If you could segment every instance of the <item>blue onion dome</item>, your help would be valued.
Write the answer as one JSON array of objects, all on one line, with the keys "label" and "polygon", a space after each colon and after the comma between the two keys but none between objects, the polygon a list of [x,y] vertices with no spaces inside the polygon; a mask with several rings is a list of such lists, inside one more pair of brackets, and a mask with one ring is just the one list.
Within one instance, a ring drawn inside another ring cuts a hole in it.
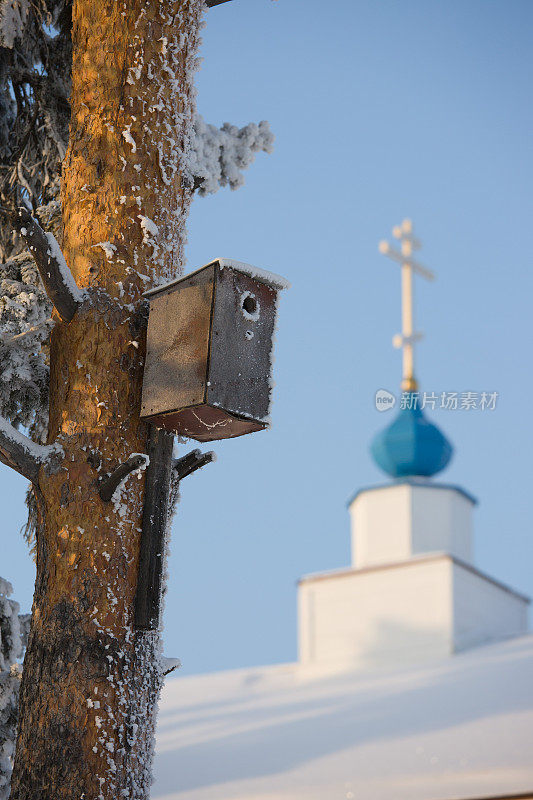
[{"label": "blue onion dome", "polygon": [[374,437],[370,447],[373,458],[380,468],[393,477],[398,478],[413,476],[429,477],[441,471],[449,464],[453,451],[453,447],[436,425],[432,424],[424,415],[421,409],[405,407],[401,410],[390,425]]}]

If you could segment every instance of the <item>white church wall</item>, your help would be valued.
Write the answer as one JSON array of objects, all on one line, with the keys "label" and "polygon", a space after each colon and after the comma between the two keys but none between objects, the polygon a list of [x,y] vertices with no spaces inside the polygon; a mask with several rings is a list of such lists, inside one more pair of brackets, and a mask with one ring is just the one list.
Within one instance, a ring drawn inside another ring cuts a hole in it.
[{"label": "white church wall", "polygon": [[299,659],[303,666],[336,670],[351,668],[369,669],[379,666],[391,666],[443,657],[452,653],[452,600],[451,561],[445,557],[418,559],[384,568],[344,572],[321,577],[304,579],[299,585]]},{"label": "white church wall", "polygon": [[472,516],[473,500],[457,489],[450,487],[402,483],[395,485],[363,491],[355,498],[350,507],[352,538],[352,564],[357,569],[409,559],[414,555],[432,552],[446,552],[468,562],[472,560]]},{"label": "white church wall", "polygon": [[488,642],[525,633],[528,626],[528,602],[526,598],[508,589],[487,577],[460,564],[453,563],[453,586],[454,650],[459,651]]},{"label": "white church wall", "polygon": [[473,501],[456,489],[451,487],[417,486],[410,486],[412,525],[412,554],[436,551],[446,552],[466,562],[472,562],[472,519]]},{"label": "white church wall", "polygon": [[411,519],[410,500],[407,485],[398,485],[364,491],[357,496],[350,506],[352,541],[352,564],[356,569],[376,565],[409,559],[411,551],[410,523]]}]

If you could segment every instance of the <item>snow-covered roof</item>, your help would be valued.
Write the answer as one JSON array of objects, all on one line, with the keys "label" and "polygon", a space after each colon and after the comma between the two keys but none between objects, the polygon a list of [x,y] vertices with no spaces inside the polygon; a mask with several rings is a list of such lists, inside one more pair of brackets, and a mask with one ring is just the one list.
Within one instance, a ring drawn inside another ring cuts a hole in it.
[{"label": "snow-covered roof", "polygon": [[208,267],[218,263],[220,268],[225,267],[242,272],[266,284],[279,291],[290,288],[290,282],[282,276],[247,263],[227,258],[220,257],[212,260],[202,267],[177,279],[151,289],[144,293],[143,297],[150,297],[168,289],[176,285]]},{"label": "snow-covered roof", "polygon": [[533,635],[529,635],[456,655],[440,662],[389,673],[320,675],[303,674],[295,664],[240,670],[168,680],[161,698],[152,800],[458,800],[533,792]]}]

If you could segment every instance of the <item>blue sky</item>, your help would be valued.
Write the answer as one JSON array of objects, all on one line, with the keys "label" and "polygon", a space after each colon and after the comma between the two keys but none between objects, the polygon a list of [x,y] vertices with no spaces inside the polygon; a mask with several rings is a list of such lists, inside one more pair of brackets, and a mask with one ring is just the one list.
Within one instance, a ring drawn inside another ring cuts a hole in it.
[{"label": "blue sky", "polygon": [[[219,460],[185,481],[173,532],[165,622],[166,654],[182,658],[184,673],[293,660],[296,656],[296,581],[300,575],[349,563],[349,529],[345,501],[357,488],[385,481],[367,452],[371,436],[391,418],[374,410],[375,389],[398,390],[401,358],[390,342],[400,326],[400,276],[397,266],[377,253],[377,243],[408,215],[424,245],[420,258],[438,274],[436,283],[416,282],[417,319],[426,337],[418,348],[418,374],[423,391],[498,391],[496,411],[436,411],[430,414],[455,444],[455,457],[441,480],[459,484],[481,501],[475,515],[477,566],[526,593],[533,594],[531,476],[533,381],[531,377],[531,304],[533,276],[529,230],[532,217],[532,4],[522,0],[451,0],[439,3],[416,0],[340,0],[328,4],[314,0],[234,0],[208,12],[198,82],[198,107],[208,122],[239,124],[268,119],[277,138],[273,155],[259,154],[242,189],[195,200],[189,221],[188,270],[220,255],[252,263],[287,276],[293,287],[282,298],[276,344],[275,389],[271,431],[213,445]],[[31,605],[33,568],[18,530],[24,519],[24,481],[2,467],[0,490],[3,510],[1,574],[13,582],[23,609]]]}]

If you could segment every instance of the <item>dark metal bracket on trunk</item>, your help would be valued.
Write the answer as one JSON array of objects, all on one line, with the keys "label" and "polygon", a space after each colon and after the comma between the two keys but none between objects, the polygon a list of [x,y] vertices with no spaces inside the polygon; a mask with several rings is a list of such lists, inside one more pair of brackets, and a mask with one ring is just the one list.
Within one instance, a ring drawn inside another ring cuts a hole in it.
[{"label": "dark metal bracket on trunk", "polygon": [[151,426],[149,436],[148,453],[150,461],[146,471],[145,496],[139,558],[138,578],[135,602],[135,613],[134,622],[135,628],[143,630],[157,630],[159,626],[165,539],[165,535],[167,527],[172,474],[173,469],[179,481],[206,464],[215,460],[215,454],[211,452],[202,454],[200,450],[195,450],[178,459],[172,459],[174,434]]}]

